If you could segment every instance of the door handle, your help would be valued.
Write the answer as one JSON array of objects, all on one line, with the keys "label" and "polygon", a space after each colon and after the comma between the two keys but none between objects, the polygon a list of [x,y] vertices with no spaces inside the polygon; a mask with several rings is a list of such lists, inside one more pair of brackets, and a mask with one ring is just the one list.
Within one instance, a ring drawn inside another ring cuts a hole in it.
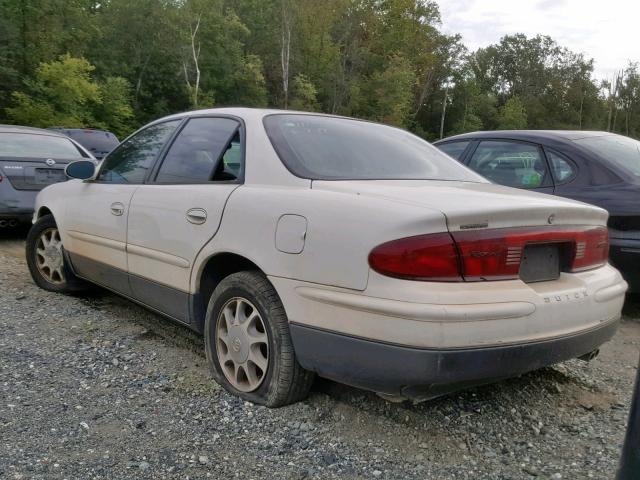
[{"label": "door handle", "polygon": [[111,204],[110,209],[112,214],[116,216],[122,216],[124,212],[124,206],[125,205],[120,202],[115,202]]},{"label": "door handle", "polygon": [[186,212],[187,219],[190,223],[197,224],[202,224],[206,222],[207,218],[207,213],[204,209],[200,208],[192,208]]}]

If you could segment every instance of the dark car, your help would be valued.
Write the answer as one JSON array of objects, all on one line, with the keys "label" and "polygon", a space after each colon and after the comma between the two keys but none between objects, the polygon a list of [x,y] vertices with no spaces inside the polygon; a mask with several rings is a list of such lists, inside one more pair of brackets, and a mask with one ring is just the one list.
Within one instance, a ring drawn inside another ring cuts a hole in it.
[{"label": "dark car", "polygon": [[572,131],[493,131],[469,133],[447,138],[434,143],[438,148],[495,183],[567,197],[602,207],[610,212],[609,227],[611,243],[610,260],[623,274],[629,283],[631,291],[640,292],[640,142],[627,137],[606,132]]},{"label": "dark car", "polygon": [[71,138],[90,151],[97,160],[101,160],[112,150],[119,144],[118,138],[112,133],[108,131],[98,129],[78,128],[50,127],[49,130],[53,130],[63,134]]},{"label": "dark car", "polygon": [[94,159],[83,147],[68,137],[53,131],[27,127],[0,125],[0,228],[31,221],[36,194],[49,184],[67,180],[64,170],[68,163],[81,159]]}]

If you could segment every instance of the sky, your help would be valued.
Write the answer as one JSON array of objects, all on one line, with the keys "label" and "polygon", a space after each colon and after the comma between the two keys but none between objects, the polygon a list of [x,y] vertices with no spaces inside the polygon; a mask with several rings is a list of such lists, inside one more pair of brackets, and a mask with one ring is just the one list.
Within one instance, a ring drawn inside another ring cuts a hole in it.
[{"label": "sky", "polygon": [[449,34],[460,33],[465,44],[471,51],[498,42],[501,37],[507,34],[522,33],[532,36],[539,34],[549,35],[561,45],[595,60],[595,77],[599,79],[612,78],[615,72],[625,67],[630,60],[640,62],[640,0],[439,0],[443,29]]}]

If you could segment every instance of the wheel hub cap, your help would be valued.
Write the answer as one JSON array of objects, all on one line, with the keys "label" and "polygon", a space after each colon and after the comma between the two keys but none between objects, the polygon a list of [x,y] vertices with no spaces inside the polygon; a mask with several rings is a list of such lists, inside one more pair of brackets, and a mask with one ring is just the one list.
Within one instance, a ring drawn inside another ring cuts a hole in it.
[{"label": "wheel hub cap", "polygon": [[61,238],[57,228],[50,228],[43,231],[38,239],[36,244],[35,257],[37,268],[41,275],[49,282],[55,284],[61,284],[65,282],[64,271],[64,261]]},{"label": "wheel hub cap", "polygon": [[229,332],[230,344],[231,348],[229,353],[234,362],[242,364],[246,362],[248,358],[250,341],[247,335],[240,326],[234,326]]},{"label": "wheel hub cap", "polygon": [[269,362],[269,343],[265,325],[256,307],[245,298],[233,298],[224,305],[217,319],[215,335],[216,349],[218,360],[224,374],[233,387],[242,392],[251,392],[260,386],[266,375]]}]

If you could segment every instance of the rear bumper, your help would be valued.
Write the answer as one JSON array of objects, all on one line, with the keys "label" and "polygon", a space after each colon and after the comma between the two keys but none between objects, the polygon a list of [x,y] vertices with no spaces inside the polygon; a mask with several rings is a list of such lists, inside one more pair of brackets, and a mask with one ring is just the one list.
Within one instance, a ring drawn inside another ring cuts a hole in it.
[{"label": "rear bumper", "polygon": [[612,238],[610,241],[610,260],[611,264],[618,268],[629,285],[629,292],[640,293],[640,240],[632,239],[622,239]]},{"label": "rear bumper", "polygon": [[487,383],[494,380],[513,376],[584,355],[595,350],[615,334],[620,320],[616,317],[593,328],[570,335],[528,343],[464,349],[436,349],[414,348],[368,340],[292,323],[290,327],[296,354],[302,366],[324,377],[367,390],[419,400],[428,398],[474,384]]},{"label": "rear bumper", "polygon": [[15,220],[21,223],[29,223],[32,219],[37,191],[21,190],[14,189],[10,182],[5,179],[0,184],[0,220],[9,221]]},{"label": "rear bumper", "polygon": [[12,220],[16,220],[21,223],[29,223],[32,221],[33,213],[33,209],[0,209],[0,220],[4,220],[7,221]]}]

